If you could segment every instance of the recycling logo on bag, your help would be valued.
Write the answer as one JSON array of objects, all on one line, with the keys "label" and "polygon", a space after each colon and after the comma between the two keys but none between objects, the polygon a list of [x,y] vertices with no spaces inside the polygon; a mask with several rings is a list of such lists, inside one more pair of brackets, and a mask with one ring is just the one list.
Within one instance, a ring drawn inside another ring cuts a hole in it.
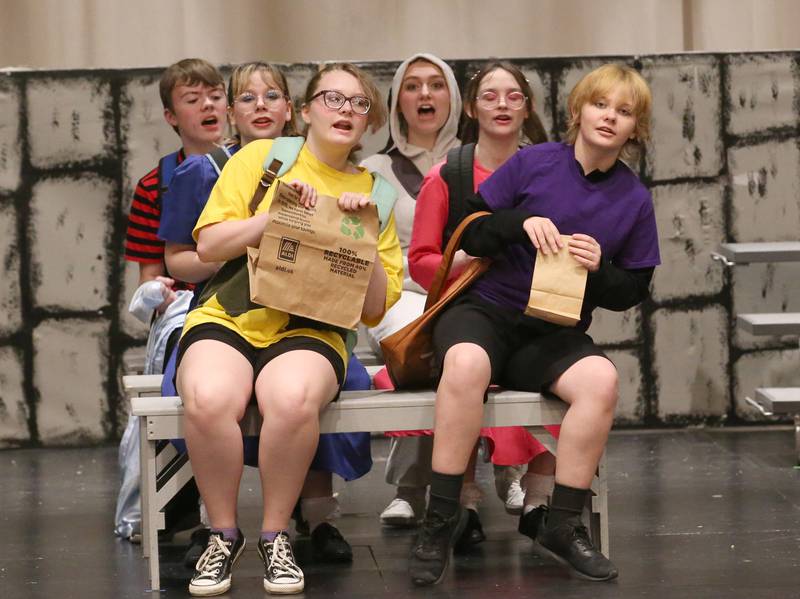
[{"label": "recycling logo on bag", "polygon": [[361,218],[357,216],[345,216],[342,220],[340,229],[342,233],[357,240],[362,238],[365,233]]}]

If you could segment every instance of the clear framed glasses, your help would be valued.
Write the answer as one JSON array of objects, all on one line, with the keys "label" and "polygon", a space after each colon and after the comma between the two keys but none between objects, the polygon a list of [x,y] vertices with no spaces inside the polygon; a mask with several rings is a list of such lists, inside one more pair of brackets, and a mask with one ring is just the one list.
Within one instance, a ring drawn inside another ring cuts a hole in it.
[{"label": "clear framed glasses", "polygon": [[239,103],[246,107],[255,109],[258,99],[261,98],[265,106],[275,106],[282,100],[286,99],[285,95],[280,91],[275,89],[270,89],[260,96],[257,95],[250,92],[244,92],[234,99],[234,101]]},{"label": "clear framed glasses", "polygon": [[321,90],[312,96],[309,101],[312,101],[321,95],[326,107],[332,110],[339,110],[345,103],[349,101],[352,109],[356,114],[364,115],[368,113],[371,106],[371,101],[367,97],[359,95],[348,97],[340,92],[333,90]]},{"label": "clear framed glasses", "polygon": [[494,91],[488,90],[479,94],[477,100],[481,107],[488,109],[493,109],[499,106],[501,99],[504,99],[506,106],[510,109],[515,110],[519,110],[525,105],[527,98],[521,91],[512,91],[504,96]]}]

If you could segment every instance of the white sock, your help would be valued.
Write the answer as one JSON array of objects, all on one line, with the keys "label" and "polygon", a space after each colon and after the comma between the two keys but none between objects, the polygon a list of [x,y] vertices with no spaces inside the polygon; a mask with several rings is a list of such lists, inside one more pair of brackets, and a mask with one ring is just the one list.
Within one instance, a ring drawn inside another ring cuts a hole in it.
[{"label": "white sock", "polygon": [[309,526],[309,531],[313,532],[317,526],[324,522],[330,523],[340,515],[340,507],[337,499],[333,496],[324,497],[301,498],[301,512],[303,519],[307,521]]},{"label": "white sock", "polygon": [[199,505],[200,521],[202,525],[206,528],[211,528],[210,521],[207,510],[205,504],[201,498],[199,501]]},{"label": "white sock", "polygon": [[526,473],[520,480],[521,486],[525,493],[523,514],[527,514],[536,507],[543,505],[547,505],[549,498],[552,494],[554,486],[554,475],[545,475],[533,473]]},{"label": "white sock", "polygon": [[477,482],[467,482],[463,484],[460,496],[460,502],[463,507],[476,511],[483,498],[483,493]]}]

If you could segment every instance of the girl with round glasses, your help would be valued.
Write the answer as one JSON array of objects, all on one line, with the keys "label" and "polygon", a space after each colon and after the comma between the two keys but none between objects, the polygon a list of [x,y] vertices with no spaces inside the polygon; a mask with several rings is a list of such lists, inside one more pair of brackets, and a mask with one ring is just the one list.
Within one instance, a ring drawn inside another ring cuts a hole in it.
[{"label": "girl with round glasses", "polygon": [[[485,64],[469,81],[464,92],[464,109],[461,138],[464,145],[459,152],[464,157],[474,153],[472,169],[474,190],[523,145],[546,142],[547,137],[534,108],[532,90],[523,73],[515,66],[507,62],[492,61]],[[443,175],[444,162],[433,167],[426,177],[418,197],[409,256],[409,268],[411,277],[424,288],[428,288],[441,261],[445,244],[445,230],[449,220],[451,206],[460,209],[460,217],[467,215],[463,205],[467,198],[450,198],[450,189]],[[499,494],[507,503],[509,511],[524,508],[514,506],[507,500],[509,488],[517,479],[516,471],[506,467],[530,463],[532,467],[522,482],[526,492],[524,509],[531,510],[546,502],[547,484],[552,474],[552,457],[545,448],[521,427],[481,429],[481,435],[488,439]],[[477,509],[483,494],[474,480],[474,453],[465,472],[465,482],[461,492],[460,503],[467,508],[468,522],[456,545],[456,551],[463,551],[485,539]],[[452,278],[456,277],[471,258],[462,249],[455,256]]]},{"label": "girl with round glasses", "polygon": [[[302,593],[305,578],[294,557],[286,530],[319,441],[319,411],[336,398],[346,375],[348,358],[344,337],[339,329],[251,303],[246,273],[246,247],[258,246],[268,218],[268,210],[276,185],[272,185],[252,216],[248,207],[261,179],[262,167],[273,141],[262,139],[247,144],[228,161],[193,231],[201,262],[224,262],[229,277],[216,278],[207,284],[202,301],[187,317],[178,352],[177,386],[184,403],[186,437],[195,477],[214,529],[220,532],[219,541],[236,540],[202,566],[228,577],[216,593],[230,586],[230,568],[241,553],[245,541],[237,525],[237,494],[242,471],[242,443],[239,423],[252,396],[264,417],[259,442],[259,465],[264,503],[261,530],[256,548],[264,564],[263,587],[272,594]],[[371,79],[355,66],[339,63],[324,66],[308,83],[301,115],[306,127],[305,142],[293,166],[280,178],[300,191],[300,202],[307,207],[334,197],[343,211],[357,210],[369,204],[374,177],[366,170],[351,164],[349,157],[368,127],[380,128],[385,118],[379,93]],[[362,312],[362,321],[374,325],[400,295],[402,257],[392,216],[379,236],[375,261]],[[371,105],[366,114],[356,112],[349,101],[332,110],[316,92],[331,89],[348,98],[365,96]]]},{"label": "girl with round glasses", "polygon": [[[485,388],[491,383],[522,391],[549,391],[568,404],[558,440],[555,484],[549,507],[536,532],[537,547],[584,578],[600,581],[616,578],[618,570],[593,544],[580,518],[611,427],[618,394],[618,379],[615,367],[586,332],[595,308],[623,311],[647,299],[651,277],[660,260],[653,201],[648,190],[621,158],[631,159],[649,138],[652,97],[646,81],[632,68],[608,64],[588,73],[570,93],[567,104],[569,124],[566,143],[548,143],[524,148],[510,157],[483,183],[468,201],[470,211],[485,210],[492,214],[476,219],[465,231],[462,247],[470,255],[492,257],[491,265],[466,294],[447,307],[434,326],[433,347],[442,375],[437,389],[431,502],[419,539],[412,552],[410,572],[415,584],[431,584],[442,579],[453,539],[467,519],[458,506],[458,496],[470,454],[480,432]],[[581,321],[574,327],[566,327],[525,315],[537,253],[549,254],[563,249],[588,272]],[[510,126],[488,113],[484,119],[477,116],[497,133]],[[572,235],[566,244],[559,234]]]},{"label": "girl with round glasses", "polygon": [[[390,91],[389,138],[384,150],[362,161],[364,166],[379,173],[395,187],[399,195],[394,210],[404,261],[410,243],[416,200],[424,175],[436,163],[443,160],[449,150],[459,144],[457,137],[458,120],[461,110],[461,101],[455,76],[448,64],[434,55],[420,53],[407,58],[396,69]],[[429,484],[432,441],[430,437],[399,434],[392,437],[385,475],[387,483],[396,487],[395,496],[379,517],[383,525],[404,527],[416,525],[424,512],[426,489]],[[398,330],[422,313],[427,292],[411,279],[406,267],[401,298],[387,313],[381,322],[367,331],[368,340],[376,354],[380,355],[380,340]],[[391,388],[391,383],[384,369],[373,378],[377,388]]]}]

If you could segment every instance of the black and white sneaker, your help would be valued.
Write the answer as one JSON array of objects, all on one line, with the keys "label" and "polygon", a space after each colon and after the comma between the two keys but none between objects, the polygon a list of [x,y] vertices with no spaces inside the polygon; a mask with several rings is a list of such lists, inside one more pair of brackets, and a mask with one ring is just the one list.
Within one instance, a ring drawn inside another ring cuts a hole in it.
[{"label": "black and white sneaker", "polygon": [[226,540],[221,532],[211,532],[206,548],[200,557],[195,567],[196,571],[189,585],[189,593],[194,596],[210,596],[222,594],[229,590],[231,583],[231,574],[232,568],[244,550],[245,544],[244,535],[239,531],[238,539],[234,540]]},{"label": "black and white sneaker", "polygon": [[271,594],[293,594],[302,592],[304,588],[304,576],[302,570],[297,566],[288,537],[285,532],[281,532],[272,543],[260,539],[257,546],[258,552],[264,564],[265,572],[263,582],[264,589]]}]

